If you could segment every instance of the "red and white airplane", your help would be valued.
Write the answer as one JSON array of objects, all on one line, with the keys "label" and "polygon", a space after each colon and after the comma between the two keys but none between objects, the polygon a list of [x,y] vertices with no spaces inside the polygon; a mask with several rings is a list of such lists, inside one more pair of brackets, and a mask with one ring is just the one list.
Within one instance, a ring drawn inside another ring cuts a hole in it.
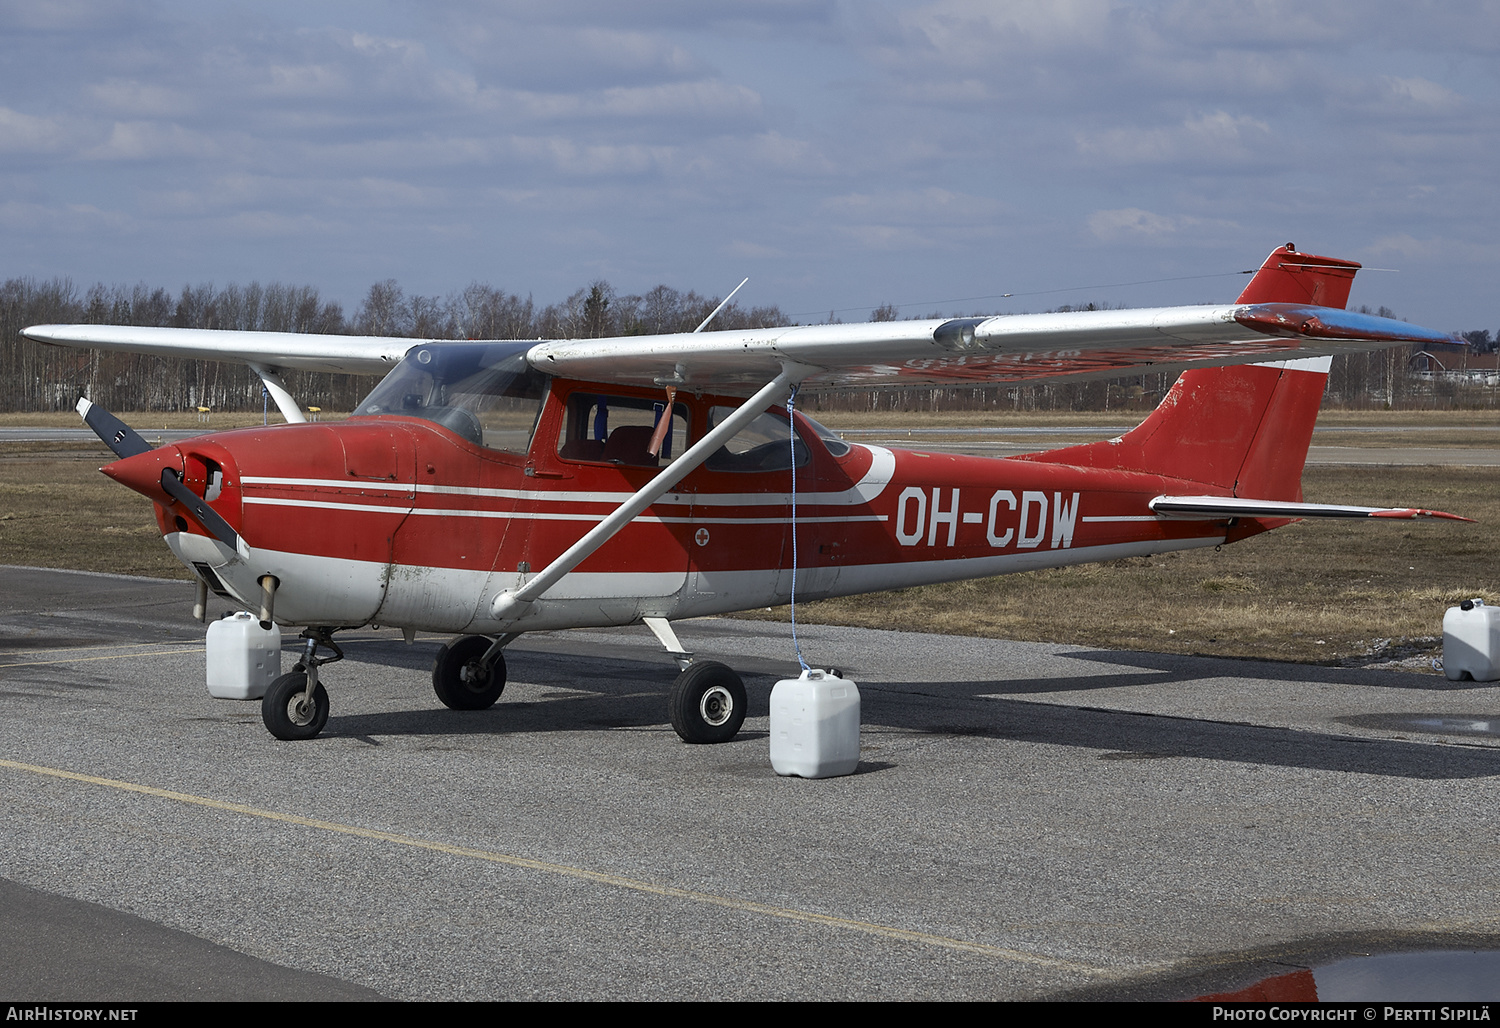
[{"label": "red and white airplane", "polygon": [[[1436,511],[1303,504],[1299,480],[1333,354],[1417,342],[1450,342],[1448,335],[1344,310],[1357,263],[1300,253],[1290,243],[1270,255],[1235,304],[819,326],[549,342],[471,342],[90,326],[37,326],[24,334],[40,342],[245,362],[259,373],[290,424],[215,433],[154,449],[106,411],[81,399],[78,410],[120,458],[102,471],[151,499],[166,543],[199,580],[199,618],[211,589],[285,625],[305,626],[302,660],[268,689],[261,708],[267,728],[280,739],[312,738],[325,727],[329,706],[318,668],[342,656],[333,633],[369,624],[462,635],[437,656],[432,679],[438,698],[452,709],[487,709],[505,687],[504,647],[524,632],[645,622],[682,668],[668,699],[671,724],[687,742],[727,742],[745,719],[746,693],[738,674],[719,662],[693,660],[676,639],[671,620],[787,603],[793,597],[812,599],[1231,543],[1303,517],[1452,518]],[[847,444],[789,406],[799,385],[882,386],[1120,377],[1147,369],[1186,371],[1143,424],[1117,439],[1001,460]],[[281,369],[389,373],[346,422],[308,424],[278,377]]]}]

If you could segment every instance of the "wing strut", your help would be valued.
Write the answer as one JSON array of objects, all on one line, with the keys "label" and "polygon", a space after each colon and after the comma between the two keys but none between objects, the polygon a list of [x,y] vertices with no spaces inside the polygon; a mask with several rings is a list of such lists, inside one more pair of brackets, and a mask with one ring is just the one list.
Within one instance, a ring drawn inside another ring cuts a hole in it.
[{"label": "wing strut", "polygon": [[288,423],[304,423],[306,419],[297,403],[292,397],[278,374],[270,367],[264,364],[248,361],[250,367],[255,371]]},{"label": "wing strut", "polygon": [[814,369],[783,364],[781,373],[689,448],[675,461],[628,499],[561,555],[518,589],[500,593],[491,604],[491,615],[502,621],[512,621],[524,615],[530,606],[562,578],[591,555],[626,525],[701,464],[785,392]]}]

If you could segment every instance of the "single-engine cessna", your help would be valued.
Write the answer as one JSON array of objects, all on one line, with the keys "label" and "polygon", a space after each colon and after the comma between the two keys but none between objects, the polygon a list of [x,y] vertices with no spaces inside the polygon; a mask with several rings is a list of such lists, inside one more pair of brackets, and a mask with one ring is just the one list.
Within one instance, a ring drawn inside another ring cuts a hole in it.
[{"label": "single-engine cessna", "polygon": [[[437,654],[432,681],[439,701],[459,711],[491,707],[506,685],[505,647],[524,632],[645,622],[682,670],[670,691],[669,719],[684,741],[710,744],[734,738],[746,714],[745,686],[731,668],[684,652],[671,620],[787,603],[792,597],[812,599],[1231,543],[1304,517],[1453,518],[1440,512],[1302,503],[1301,473],[1333,354],[1450,338],[1443,334],[1344,309],[1358,263],[1300,253],[1290,244],[1273,251],[1234,304],[799,327],[546,342],[479,342],[89,326],[38,326],[24,332],[38,342],[243,362],[257,371],[290,424],[215,433],[156,448],[86,398],[78,410],[119,458],[102,472],[151,499],[165,542],[198,579],[200,619],[210,590],[304,631],[301,661],[265,692],[262,718],[278,739],[309,739],[323,730],[330,710],[319,667],[341,657],[335,632],[369,624],[462,635]],[[1143,424],[1117,439],[999,460],[849,444],[792,408],[798,387],[1005,383],[1127,375],[1149,369],[1185,372]],[[278,374],[287,369],[387,374],[346,422],[308,424]]]}]

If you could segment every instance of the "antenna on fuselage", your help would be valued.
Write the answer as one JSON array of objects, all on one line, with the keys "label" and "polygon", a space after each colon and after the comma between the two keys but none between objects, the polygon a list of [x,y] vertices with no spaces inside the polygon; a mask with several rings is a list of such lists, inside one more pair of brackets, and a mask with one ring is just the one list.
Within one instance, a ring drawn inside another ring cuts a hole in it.
[{"label": "antenna on fuselage", "polygon": [[707,325],[727,306],[732,298],[748,281],[748,276],[738,286],[737,285],[714,310],[697,328],[693,330],[693,334],[702,332]]}]

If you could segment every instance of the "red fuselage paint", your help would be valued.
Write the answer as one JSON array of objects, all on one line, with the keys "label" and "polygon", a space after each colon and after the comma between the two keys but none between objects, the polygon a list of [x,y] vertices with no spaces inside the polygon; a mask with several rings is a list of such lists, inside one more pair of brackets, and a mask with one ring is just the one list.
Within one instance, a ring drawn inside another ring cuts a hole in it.
[{"label": "red fuselage paint", "polygon": [[[423,419],[388,416],[217,433],[118,462],[108,472],[155,500],[159,526],[184,563],[209,566],[227,591],[253,605],[259,576],[272,573],[282,583],[277,618],[292,623],[349,626],[371,622],[434,631],[496,632],[629,623],[645,615],[676,618],[785,603],[791,590],[790,471],[725,471],[702,465],[589,557],[515,623],[497,622],[488,614],[494,597],[542,569],[652,477],[656,469],[563,458],[557,444],[569,392],[600,387],[554,380],[526,455],[488,450]],[[1230,522],[1166,520],[1154,516],[1147,503],[1163,493],[1231,494],[1223,485],[1116,468],[1083,467],[1043,460],[992,459],[852,445],[836,455],[798,415],[798,430],[810,457],[797,471],[798,596],[812,599],[1217,544],[1224,541]],[[161,500],[160,468],[173,466],[200,495],[218,473],[212,505],[252,546],[247,563]],[[689,440],[703,434],[711,406],[738,405],[735,398],[678,397],[687,412]]]}]

